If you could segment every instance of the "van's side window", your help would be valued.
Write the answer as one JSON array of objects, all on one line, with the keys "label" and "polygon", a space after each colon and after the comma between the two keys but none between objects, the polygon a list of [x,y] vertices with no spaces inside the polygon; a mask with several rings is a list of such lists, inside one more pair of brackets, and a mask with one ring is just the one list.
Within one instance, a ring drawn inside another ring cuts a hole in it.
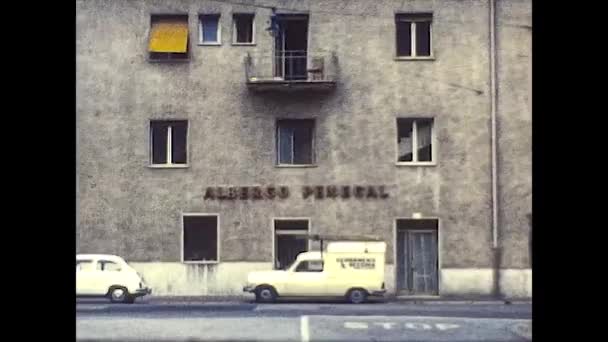
[{"label": "van's side window", "polygon": [[304,261],[299,264],[296,269],[296,272],[322,272],[323,270],[323,262],[319,260],[320,261]]}]

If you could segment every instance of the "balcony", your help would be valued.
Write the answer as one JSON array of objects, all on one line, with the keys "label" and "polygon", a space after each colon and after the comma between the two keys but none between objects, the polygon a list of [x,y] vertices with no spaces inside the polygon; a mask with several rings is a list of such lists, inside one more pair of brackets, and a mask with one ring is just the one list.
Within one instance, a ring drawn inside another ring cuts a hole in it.
[{"label": "balcony", "polygon": [[246,82],[249,89],[256,92],[269,92],[316,91],[326,92],[335,89],[337,78],[337,57],[332,54],[316,54],[312,55],[303,50],[282,50],[272,54],[260,55],[256,57],[249,54],[245,57]]}]

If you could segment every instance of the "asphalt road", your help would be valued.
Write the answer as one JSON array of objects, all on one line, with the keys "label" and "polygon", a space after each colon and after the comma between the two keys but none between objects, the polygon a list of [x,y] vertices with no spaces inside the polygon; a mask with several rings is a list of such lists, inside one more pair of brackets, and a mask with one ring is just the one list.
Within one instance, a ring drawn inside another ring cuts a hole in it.
[{"label": "asphalt road", "polygon": [[259,304],[244,302],[175,303],[152,303],[142,302],[129,305],[109,303],[103,300],[80,301],[76,302],[76,333],[78,341],[229,341],[431,341],[531,341],[531,304],[415,304],[399,302],[361,304],[357,305],[342,303],[313,303],[291,302],[271,304]]}]

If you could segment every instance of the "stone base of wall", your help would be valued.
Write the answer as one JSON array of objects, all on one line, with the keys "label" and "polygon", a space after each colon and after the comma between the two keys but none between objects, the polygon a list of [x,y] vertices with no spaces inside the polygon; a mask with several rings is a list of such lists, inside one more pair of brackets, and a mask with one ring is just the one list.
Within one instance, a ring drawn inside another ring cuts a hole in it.
[{"label": "stone base of wall", "polygon": [[[272,262],[225,262],[217,264],[188,264],[165,262],[150,262],[148,263],[130,263],[143,276],[148,284],[153,290],[153,295],[166,296],[251,296],[242,292],[242,287],[246,284],[248,272],[255,271],[272,270]],[[492,294],[493,284],[493,269],[442,269],[440,273],[440,296],[483,296]],[[532,269],[503,269],[501,273],[500,285],[504,296],[511,298],[531,298],[532,282]],[[385,270],[385,284],[389,295],[395,294],[395,270],[393,264],[387,264]]]}]

